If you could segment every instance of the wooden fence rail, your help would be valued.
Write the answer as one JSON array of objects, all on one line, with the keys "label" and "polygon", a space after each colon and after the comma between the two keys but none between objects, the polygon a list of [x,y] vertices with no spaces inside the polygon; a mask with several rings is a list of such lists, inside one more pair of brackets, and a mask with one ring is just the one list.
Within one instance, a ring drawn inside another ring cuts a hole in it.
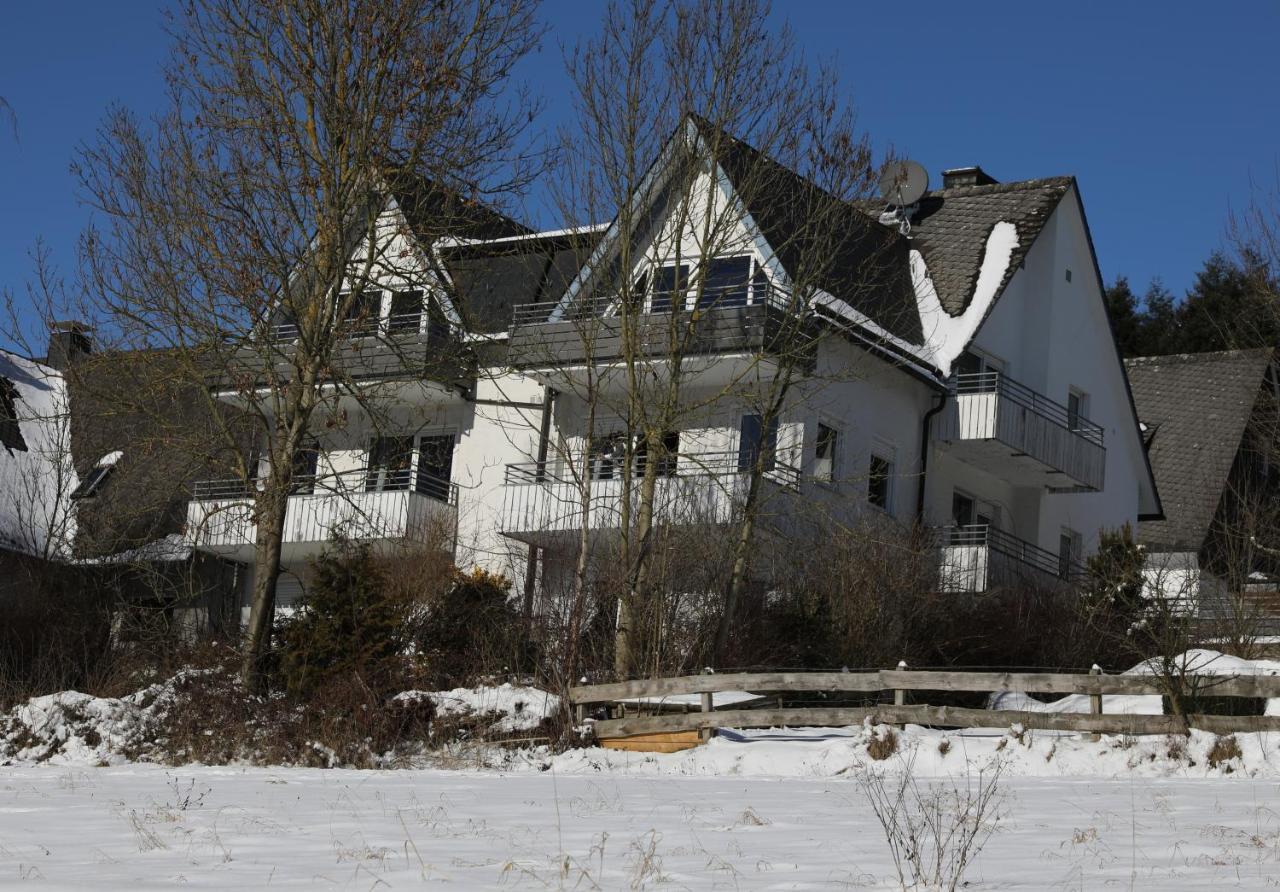
[{"label": "wooden fence rail", "polygon": [[[709,730],[715,727],[756,728],[791,726],[847,726],[867,720],[895,724],[909,723],[953,727],[1006,727],[1018,723],[1029,729],[1098,733],[1158,734],[1181,732],[1191,727],[1222,734],[1240,731],[1280,731],[1280,716],[1232,715],[1140,715],[1102,712],[1102,695],[1165,695],[1163,680],[1156,676],[1050,673],[921,671],[901,669],[860,672],[789,672],[712,674],[639,680],[570,688],[570,699],[582,719],[590,706],[631,700],[643,702],[681,695],[699,695],[700,712],[612,717],[594,722],[594,731],[599,738]],[[1089,695],[1089,713],[1059,713],[979,709],[904,703],[903,691],[1052,693]],[[804,707],[712,710],[712,694],[742,690],[758,694],[815,693],[877,694],[895,691],[894,704],[854,707]],[[1183,688],[1200,696],[1243,698],[1280,698],[1280,675],[1185,675]]]}]

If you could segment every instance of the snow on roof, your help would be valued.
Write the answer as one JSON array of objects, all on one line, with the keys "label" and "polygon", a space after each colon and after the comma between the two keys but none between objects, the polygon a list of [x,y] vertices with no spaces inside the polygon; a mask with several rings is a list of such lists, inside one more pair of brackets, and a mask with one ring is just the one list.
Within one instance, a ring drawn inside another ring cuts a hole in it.
[{"label": "snow on roof", "polygon": [[1014,251],[1020,244],[1016,225],[1004,220],[995,224],[987,238],[984,254],[973,295],[961,314],[954,316],[944,310],[922,254],[914,248],[910,252],[911,272],[925,338],[924,349],[928,358],[945,377],[950,375],[953,362],[965,349],[984,319],[1003,282]]},{"label": "snow on roof", "polygon": [[123,456],[123,453],[120,449],[106,454],[96,463],[96,467],[103,468],[115,466]]},{"label": "snow on roof", "polygon": [[0,349],[0,376],[14,384],[15,412],[26,448],[0,452],[0,547],[46,557],[68,556],[75,529],[74,513],[68,496],[78,482],[71,460],[67,386],[60,372],[32,360]]}]

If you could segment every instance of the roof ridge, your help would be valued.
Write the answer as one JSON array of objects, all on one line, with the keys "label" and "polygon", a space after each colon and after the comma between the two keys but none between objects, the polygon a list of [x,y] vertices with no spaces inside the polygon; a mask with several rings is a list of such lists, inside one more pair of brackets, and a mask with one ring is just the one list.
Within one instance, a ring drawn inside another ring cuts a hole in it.
[{"label": "roof ridge", "polygon": [[1200,362],[1273,353],[1273,348],[1267,347],[1254,347],[1212,351],[1187,352],[1130,357],[1123,360],[1128,365],[1165,363],[1172,362]]},{"label": "roof ridge", "polygon": [[974,196],[1017,191],[1027,191],[1049,187],[1068,187],[1076,178],[1070,174],[980,185],[955,186],[927,191],[924,196],[947,197]]}]

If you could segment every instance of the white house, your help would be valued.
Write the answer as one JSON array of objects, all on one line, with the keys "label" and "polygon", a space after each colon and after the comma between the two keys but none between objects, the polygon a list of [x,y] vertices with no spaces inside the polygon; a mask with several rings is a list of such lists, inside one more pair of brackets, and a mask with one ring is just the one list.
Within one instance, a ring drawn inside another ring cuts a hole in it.
[{"label": "white house", "polygon": [[[1099,530],[1159,517],[1161,510],[1125,374],[1105,314],[1100,277],[1077,184],[1069,177],[999,184],[976,167],[945,172],[942,186],[884,223],[875,207],[839,203],[812,184],[775,164],[770,189],[739,190],[751,170],[769,162],[742,142],[723,146],[700,170],[702,204],[673,199],[663,184],[689,172],[669,149],[632,202],[645,231],[624,232],[620,221],[589,230],[537,233],[493,220],[493,236],[408,244],[386,251],[438,276],[439,289],[408,290],[392,271],[386,275],[359,359],[388,409],[375,421],[352,402],[339,424],[318,431],[304,486],[290,500],[283,563],[296,578],[336,529],[375,539],[437,541],[445,528],[459,565],[477,564],[532,586],[561,572],[582,522],[575,481],[592,476],[591,528],[615,526],[621,484],[609,443],[626,388],[613,293],[624,256],[649,313],[685,318],[690,339],[681,350],[684,398],[700,408],[671,434],[659,487],[660,523],[729,519],[741,494],[747,458],[768,447],[771,486],[842,513],[879,512],[901,522],[936,526],[945,587],[978,592],[1005,580],[1070,578],[1096,544]],[[249,563],[254,545],[244,480],[199,487],[188,514],[188,537],[197,547]],[[774,425],[761,425],[752,397],[782,365],[776,336],[798,313],[819,336]],[[796,305],[796,248],[789,243],[799,207],[822,208],[837,261]],[[378,372],[379,344],[390,340],[428,356],[440,345],[464,346],[467,360],[450,373]],[[701,256],[696,223],[711,214],[727,222],[712,256],[690,273],[677,258]],[[414,240],[403,195],[388,197],[385,238]],[[877,286],[854,268],[870,251],[881,259]],[[672,145],[697,149],[704,132],[691,122]],[[590,432],[583,381],[602,394]],[[645,361],[653,376],[662,375],[662,346],[655,341]]]}]

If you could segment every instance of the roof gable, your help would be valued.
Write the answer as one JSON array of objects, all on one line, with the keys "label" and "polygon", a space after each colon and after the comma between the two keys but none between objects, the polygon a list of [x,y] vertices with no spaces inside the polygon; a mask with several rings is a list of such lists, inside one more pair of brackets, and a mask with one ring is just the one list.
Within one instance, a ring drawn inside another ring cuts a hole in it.
[{"label": "roof gable", "polygon": [[1163,520],[1142,521],[1139,525],[1139,539],[1151,548],[1199,550],[1210,529],[1272,359],[1271,349],[1260,349],[1134,358],[1125,362],[1139,417],[1146,428],[1148,455],[1158,484],[1165,515]]}]

